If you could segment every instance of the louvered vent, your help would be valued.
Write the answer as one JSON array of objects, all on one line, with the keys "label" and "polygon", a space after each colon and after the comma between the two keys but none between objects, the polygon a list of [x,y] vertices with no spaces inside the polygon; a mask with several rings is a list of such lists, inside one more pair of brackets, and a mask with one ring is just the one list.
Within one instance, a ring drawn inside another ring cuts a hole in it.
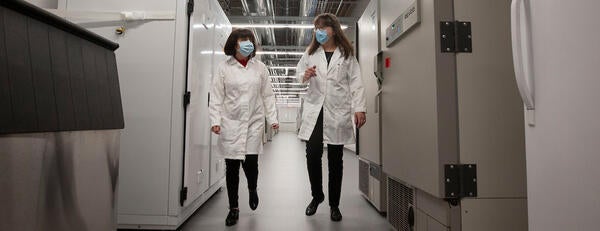
[{"label": "louvered vent", "polygon": [[368,196],[369,194],[369,163],[365,161],[361,160],[359,160],[359,189],[363,194]]},{"label": "louvered vent", "polygon": [[408,219],[409,215],[409,207],[414,204],[414,191],[410,188],[399,182],[391,178],[388,178],[388,220],[396,230],[401,231],[411,231]]}]

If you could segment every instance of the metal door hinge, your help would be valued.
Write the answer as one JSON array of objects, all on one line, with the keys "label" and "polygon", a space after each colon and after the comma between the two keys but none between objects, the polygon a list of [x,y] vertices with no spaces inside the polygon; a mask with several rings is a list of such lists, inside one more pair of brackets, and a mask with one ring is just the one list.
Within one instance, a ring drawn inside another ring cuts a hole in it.
[{"label": "metal door hinge", "polygon": [[447,164],[449,165],[444,165],[445,169],[444,182],[445,180],[445,197],[448,199],[460,199],[466,197],[477,197],[477,172],[475,164]]},{"label": "metal door hinge", "polygon": [[187,200],[187,195],[188,189],[189,188],[185,187],[181,189],[180,194],[180,205],[183,206],[185,201]]},{"label": "metal door hinge", "polygon": [[440,24],[440,30],[441,52],[444,53],[472,53],[472,43],[471,22],[453,21],[441,21]]},{"label": "metal door hinge", "polygon": [[188,91],[184,94],[183,104],[184,102],[184,108],[188,108],[186,107],[190,104],[191,98],[191,93],[192,92]]},{"label": "metal door hinge", "polygon": [[194,0],[188,0],[187,5],[187,12],[188,16],[191,16],[192,12],[193,14],[194,8]]}]

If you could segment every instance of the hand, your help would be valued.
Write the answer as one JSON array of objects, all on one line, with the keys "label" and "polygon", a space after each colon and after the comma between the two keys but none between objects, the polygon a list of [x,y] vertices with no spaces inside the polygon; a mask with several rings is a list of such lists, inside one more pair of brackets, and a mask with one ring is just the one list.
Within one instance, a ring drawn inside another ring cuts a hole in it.
[{"label": "hand", "polygon": [[212,132],[218,135],[220,134],[220,130],[221,130],[219,125],[215,125],[217,126],[212,126],[211,129]]},{"label": "hand", "polygon": [[316,76],[316,65],[313,66],[313,67],[306,69],[304,74],[303,81],[304,82],[308,81],[311,77]]},{"label": "hand", "polygon": [[275,123],[271,125],[273,129],[274,129],[276,130],[280,128],[279,127],[278,123]]},{"label": "hand", "polygon": [[357,128],[359,128],[363,126],[366,122],[366,117],[365,112],[355,112],[355,124]]}]

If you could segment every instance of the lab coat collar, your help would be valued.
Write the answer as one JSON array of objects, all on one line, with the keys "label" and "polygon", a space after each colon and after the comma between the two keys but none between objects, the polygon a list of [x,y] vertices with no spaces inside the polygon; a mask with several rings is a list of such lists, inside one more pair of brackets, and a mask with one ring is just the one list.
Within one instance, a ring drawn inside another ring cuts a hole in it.
[{"label": "lab coat collar", "polygon": [[[331,71],[340,58],[342,58],[340,49],[338,48],[340,47],[336,47],[329,63],[327,70],[328,74]],[[322,46],[321,46],[317,49],[316,53],[318,53],[321,58],[323,63],[327,63],[327,58],[326,60],[325,52]]]},{"label": "lab coat collar", "polygon": [[[241,67],[243,67],[237,60],[234,56],[230,56],[228,60],[227,61],[228,64],[231,65],[236,65],[236,64],[240,66]],[[254,63],[255,61],[255,57],[253,57],[249,59],[247,64],[246,67],[250,66],[249,65]]]}]

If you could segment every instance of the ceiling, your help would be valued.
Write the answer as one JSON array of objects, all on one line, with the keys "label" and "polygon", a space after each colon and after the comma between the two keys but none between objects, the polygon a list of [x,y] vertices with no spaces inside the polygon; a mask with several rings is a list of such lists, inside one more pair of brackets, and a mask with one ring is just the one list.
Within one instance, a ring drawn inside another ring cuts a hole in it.
[{"label": "ceiling", "polygon": [[[331,13],[336,15],[343,25],[350,26],[345,30],[349,36],[354,34],[356,22],[370,0],[218,0],[232,24],[304,24],[311,25],[315,16],[322,13]],[[295,67],[301,56],[297,55],[285,55],[281,54],[273,55],[262,54],[258,56],[267,66],[274,67],[269,69],[272,76],[273,89],[278,99],[278,104],[298,106],[299,102],[298,95],[305,93],[306,85],[294,84],[294,79],[285,77],[295,75],[295,69],[285,69],[276,67]],[[312,29],[282,28],[252,28],[259,45],[258,51],[304,52],[312,38]]]}]

